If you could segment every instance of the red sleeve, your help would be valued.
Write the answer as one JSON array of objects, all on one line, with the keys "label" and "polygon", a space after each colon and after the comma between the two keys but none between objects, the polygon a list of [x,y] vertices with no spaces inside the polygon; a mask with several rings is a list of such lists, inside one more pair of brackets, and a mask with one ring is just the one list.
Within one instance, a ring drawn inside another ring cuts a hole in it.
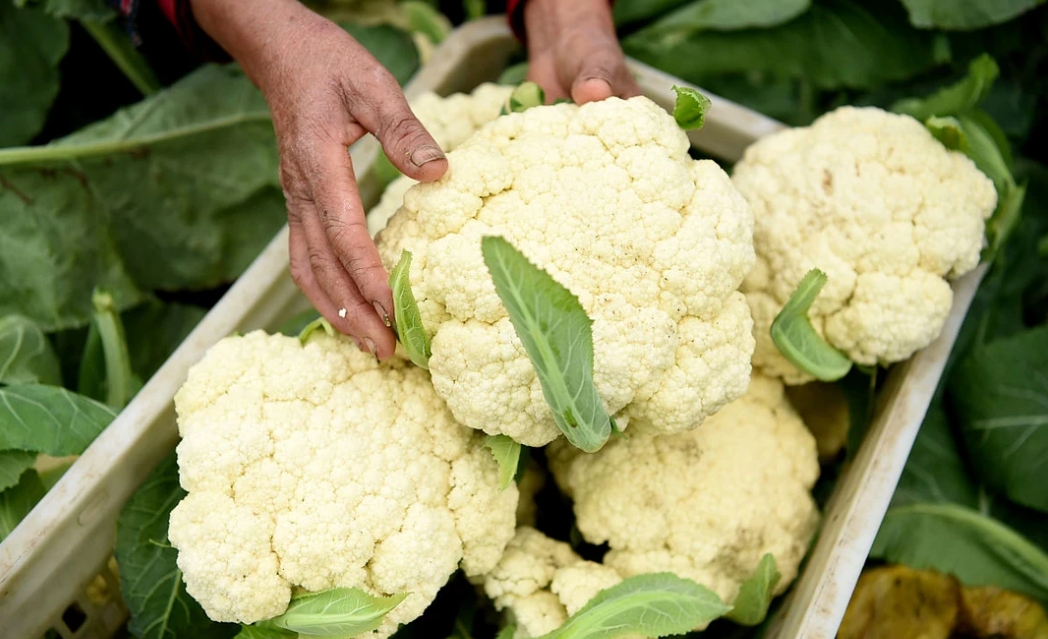
[{"label": "red sleeve", "polygon": [[513,33],[520,42],[525,42],[524,17],[524,7],[526,0],[507,0],[506,13],[509,25]]},{"label": "red sleeve", "polygon": [[200,28],[193,15],[189,0],[157,0],[157,4],[163,14],[176,30],[179,36],[188,49],[203,61],[228,62],[232,59],[223,49]]}]

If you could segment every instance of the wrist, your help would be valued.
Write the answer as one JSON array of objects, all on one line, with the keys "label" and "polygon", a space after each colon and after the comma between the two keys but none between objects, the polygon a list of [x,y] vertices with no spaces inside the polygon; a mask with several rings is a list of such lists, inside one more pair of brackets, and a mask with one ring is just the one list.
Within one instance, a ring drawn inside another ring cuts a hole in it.
[{"label": "wrist", "polygon": [[528,49],[537,51],[551,45],[569,33],[583,30],[591,32],[596,30],[611,37],[615,36],[615,30],[610,0],[526,0],[523,9],[524,24],[527,37]]},{"label": "wrist", "polygon": [[265,91],[269,76],[279,68],[278,62],[283,58],[281,50],[295,39],[288,36],[298,30],[319,27],[318,23],[328,22],[296,0],[253,0],[249,2],[231,2],[227,0],[189,0],[193,16],[200,28],[220,45],[231,57],[237,61],[251,80]]}]

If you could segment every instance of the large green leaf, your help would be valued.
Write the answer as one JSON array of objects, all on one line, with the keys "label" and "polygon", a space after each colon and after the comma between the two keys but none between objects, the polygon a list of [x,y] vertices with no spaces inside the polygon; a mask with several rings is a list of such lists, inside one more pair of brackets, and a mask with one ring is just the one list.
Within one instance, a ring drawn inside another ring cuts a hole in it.
[{"label": "large green leaf", "polygon": [[127,308],[142,299],[141,290],[208,288],[235,278],[284,222],[285,209],[278,182],[276,145],[268,112],[260,93],[234,68],[206,66],[165,91],[48,146],[0,150],[0,176],[8,187],[0,192],[0,225],[6,230],[0,241],[0,314],[19,310],[48,330],[86,324],[91,314],[91,292],[96,286],[112,292],[117,308]]},{"label": "large green leaf", "polygon": [[979,29],[1010,20],[1043,3],[1045,0],[901,0],[909,12],[910,22],[918,28],[933,29],[933,28],[963,30]]},{"label": "large green leaf", "polygon": [[80,454],[115,417],[115,413],[104,405],[60,387],[32,384],[0,387],[0,450],[13,449],[40,452],[57,457]]},{"label": "large green leaf", "polygon": [[1000,129],[986,114],[977,109],[952,117],[930,117],[924,122],[931,134],[948,148],[959,151],[968,156],[985,175],[993,181],[998,197],[998,203],[985,228],[987,244],[982,253],[983,261],[991,261],[1019,223],[1025,198],[1026,186],[1017,184],[1011,171],[1011,155],[1009,143]]},{"label": "large green leaf", "polygon": [[372,595],[358,588],[336,588],[328,590],[294,596],[283,614],[259,624],[262,628],[275,628],[297,633],[301,636],[338,637],[355,637],[372,631],[380,626],[385,616],[406,598],[408,594],[400,594],[384,597]]},{"label": "large green leaf", "polygon": [[4,451],[0,451],[0,492],[4,491],[13,486],[19,483],[19,479],[26,470],[33,466],[37,456],[34,452],[18,450],[8,450]]},{"label": "large green leaf", "polygon": [[105,22],[114,18],[116,14],[105,0],[14,0],[14,4],[20,6],[29,5],[39,7],[48,13],[57,17],[81,20],[93,20],[101,22]]},{"label": "large green leaf", "polygon": [[1027,594],[1048,604],[1048,554],[1011,529],[992,518],[977,511],[953,504],[915,504],[891,508],[886,515],[871,550],[872,557],[921,569],[928,568],[955,575],[967,585],[993,585]]},{"label": "large green leaf", "polygon": [[45,495],[46,489],[37,473],[31,469],[25,471],[16,485],[0,493],[0,541],[6,538],[22,520]]},{"label": "large green leaf", "polygon": [[235,635],[235,639],[296,639],[299,634],[277,628],[267,627],[263,627],[252,625],[242,625],[240,631]]},{"label": "large green leaf", "polygon": [[906,24],[905,16],[894,3],[861,2],[850,0],[830,0],[816,5],[799,17],[783,25],[768,29],[749,29],[731,32],[703,31],[680,39],[675,34],[663,35],[639,32],[624,39],[623,46],[629,55],[700,86],[704,77],[711,74],[767,72],[775,76],[803,78],[820,88],[870,88],[889,81],[903,80],[928,70],[947,59],[948,54],[937,36],[915,31]]},{"label": "large green leaf", "polygon": [[893,497],[892,506],[899,506],[924,503],[953,503],[976,508],[978,501],[978,491],[960,455],[944,409],[937,401],[929,409],[914,443]]},{"label": "large green leaf", "polygon": [[737,30],[751,28],[765,28],[780,25],[799,16],[810,8],[812,0],[695,0],[663,16],[643,30],[649,35],[658,34],[672,41],[674,37],[682,38],[689,34],[705,30]]},{"label": "large green leaf", "polygon": [[979,475],[988,486],[1004,493],[1015,502],[1048,512],[1048,326],[1042,326],[977,348],[958,365],[950,380],[950,396],[964,434],[967,450]]},{"label": "large green leaf", "polygon": [[17,315],[8,315],[0,319],[0,384],[8,385],[30,383],[58,385],[62,384],[60,365],[56,354],[49,340],[35,323],[24,317]]},{"label": "large green leaf", "polygon": [[591,321],[575,296],[501,237],[487,236],[482,241],[483,256],[499,296],[539,378],[545,399],[559,428],[573,445],[587,452],[595,452],[602,447],[613,430],[614,422],[608,415],[593,383],[593,345]]},{"label": "large green leaf", "polygon": [[[50,16],[41,8],[34,6],[18,8],[8,0],[2,0],[0,4],[0,147],[23,144],[31,140],[42,128],[51,105],[58,93],[60,82],[58,65],[69,47],[69,28],[63,20]],[[12,188],[0,178],[0,193]]]},{"label": "large green leaf", "polygon": [[159,369],[205,315],[207,311],[200,307],[186,304],[164,303],[154,300],[126,311],[122,317],[133,371],[141,380],[146,381]]},{"label": "large green leaf", "polygon": [[689,0],[617,0],[613,6],[613,14],[616,24],[626,24],[638,22],[654,18],[676,7],[686,4]]},{"label": "large green leaf", "polygon": [[714,592],[690,580],[681,578],[671,573],[651,573],[631,577],[610,588],[601,591],[558,629],[540,639],[607,639],[635,635],[654,637],[683,634],[724,615],[732,608],[724,604]]},{"label": "large green leaf", "polygon": [[184,637],[199,639],[225,639],[236,634],[240,626],[212,622],[193,598],[186,593],[180,571],[176,564],[177,551],[168,542],[168,521],[171,510],[185,495],[179,484],[176,456],[172,451],[135,493],[121,511],[117,525],[116,558],[120,569],[121,589],[131,614],[129,630],[137,639],[178,639]]},{"label": "large green leaf", "polygon": [[344,22],[339,24],[373,55],[401,84],[405,84],[419,68],[420,60],[416,47],[409,33],[388,25],[366,26]]},{"label": "large green leaf", "polygon": [[996,60],[985,54],[970,62],[968,74],[961,80],[945,87],[927,97],[901,100],[892,106],[893,111],[910,115],[923,122],[933,116],[953,116],[969,112],[980,104],[990,92],[1000,73]]}]

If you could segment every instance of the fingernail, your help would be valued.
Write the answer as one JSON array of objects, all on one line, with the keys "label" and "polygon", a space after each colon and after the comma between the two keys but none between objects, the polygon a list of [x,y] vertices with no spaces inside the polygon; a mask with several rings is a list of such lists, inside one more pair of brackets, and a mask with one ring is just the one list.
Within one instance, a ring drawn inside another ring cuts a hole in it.
[{"label": "fingernail", "polygon": [[433,161],[443,159],[445,156],[442,150],[438,147],[431,145],[427,145],[418,148],[411,154],[410,159],[411,163],[418,167]]},{"label": "fingernail", "polygon": [[377,348],[375,343],[370,337],[365,337],[364,340],[368,351],[373,355],[377,355]]},{"label": "fingernail", "polygon": [[356,345],[359,350],[363,352],[366,350],[364,345],[361,341],[360,339],[354,337],[352,340]]},{"label": "fingernail", "polygon": [[385,325],[386,326],[391,328],[392,324],[388,313],[378,301],[373,301],[373,305],[377,313],[382,319]]}]

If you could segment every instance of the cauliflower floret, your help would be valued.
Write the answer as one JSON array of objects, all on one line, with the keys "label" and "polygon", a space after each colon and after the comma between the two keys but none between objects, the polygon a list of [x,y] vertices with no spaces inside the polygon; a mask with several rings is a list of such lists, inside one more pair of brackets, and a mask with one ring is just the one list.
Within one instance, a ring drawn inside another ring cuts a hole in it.
[{"label": "cauliflower floret", "polygon": [[573,498],[578,529],[589,543],[610,545],[603,562],[625,578],[644,573],[668,571],[712,589],[724,602],[733,603],[742,582],[752,575],[764,553],[772,553],[782,576],[775,593],[783,592],[796,575],[799,564],[817,527],[818,513],[810,492],[819,472],[814,439],[785,398],[780,381],[755,376],[746,395],[707,419],[699,429],[671,435],[632,432],[628,438],[614,438],[598,453],[584,454],[558,440],[548,448],[551,469],[560,487]]},{"label": "cauliflower floret", "polygon": [[212,620],[251,623],[284,613],[294,588],[316,591],[336,587],[358,587],[377,595],[411,594],[386,617],[376,637],[389,636],[399,625],[419,616],[458,567],[471,576],[491,571],[514,532],[518,492],[515,486],[498,491],[498,468],[480,433],[457,424],[433,391],[426,372],[398,361],[380,364],[345,339],[318,332],[303,346],[297,338],[255,332],[219,341],[193,369],[175,399],[181,441],[177,449],[181,484],[189,493],[171,513],[169,535],[188,589]]},{"label": "cauliflower floret", "polygon": [[726,175],[714,162],[689,159],[687,138],[670,115],[646,97],[614,99],[579,106],[568,104],[537,107],[494,120],[448,155],[450,170],[437,182],[412,186],[390,224],[377,238],[385,266],[392,267],[405,248],[414,252],[410,276],[425,327],[433,335],[430,368],[434,385],[459,421],[490,434],[505,434],[528,446],[543,446],[560,435],[533,368],[498,297],[482,257],[481,240],[484,235],[499,234],[578,297],[593,323],[595,385],[610,414],[664,433],[690,429],[746,390],[754,341],[749,311],[738,287],[754,262],[751,212]]},{"label": "cauliflower floret", "polygon": [[554,540],[531,527],[521,526],[507,546],[502,558],[494,569],[484,577],[484,591],[493,600],[497,610],[507,610],[512,622],[516,624],[515,639],[523,639],[544,635],[558,628],[600,591],[618,584],[623,579],[610,567],[581,559],[566,543]]},{"label": "cauliflower floret", "polygon": [[[498,117],[514,87],[484,82],[468,94],[457,93],[444,97],[432,92],[425,92],[410,102],[411,109],[442,150],[449,151],[455,149],[479,128]],[[418,182],[402,174],[386,187],[378,204],[370,210],[367,216],[368,231],[373,238],[383,229],[402,204],[405,192]]]},{"label": "cauliflower floret", "polygon": [[513,86],[490,83],[482,83],[469,93],[456,93],[443,97],[431,92],[426,92],[411,101],[410,105],[413,112],[441,148],[447,151],[453,150],[463,143],[478,129],[497,118],[513,90]]},{"label": "cauliflower floret", "polygon": [[906,359],[938,337],[953,302],[949,280],[976,267],[983,242],[985,222],[998,202],[993,183],[963,154],[947,150],[915,119],[874,108],[842,107],[821,117],[809,127],[786,130],[763,138],[749,147],[734,170],[732,181],[753,207],[758,264],[744,285],[758,338],[753,366],[792,385],[814,379],[791,365],[777,350],[767,333],[774,318],[805,274],[816,266],[828,274],[828,282],[808,313],[814,327],[828,342],[862,365],[888,364]]}]

